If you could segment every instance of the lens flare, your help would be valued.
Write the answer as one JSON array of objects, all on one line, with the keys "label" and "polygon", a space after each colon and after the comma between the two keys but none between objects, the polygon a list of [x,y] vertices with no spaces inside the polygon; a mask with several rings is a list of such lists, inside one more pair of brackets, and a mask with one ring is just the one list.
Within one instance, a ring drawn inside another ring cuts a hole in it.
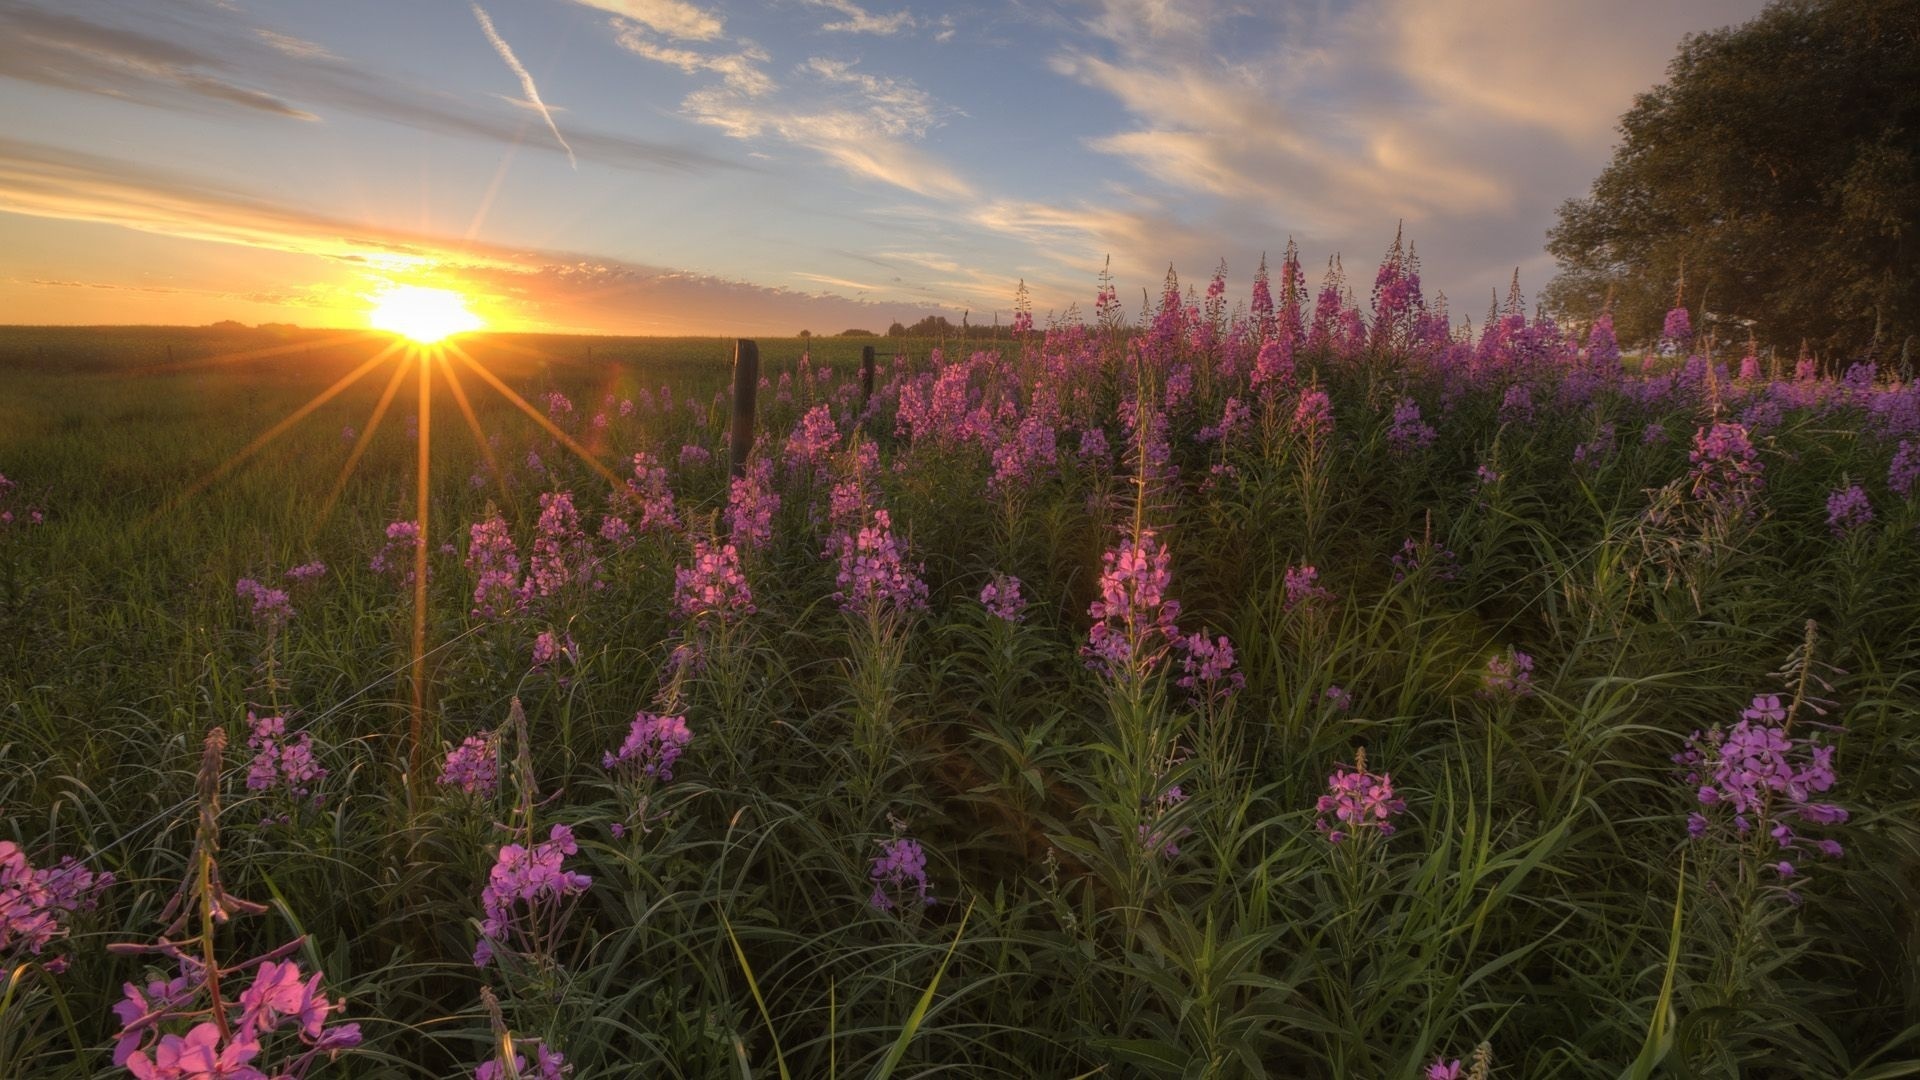
[{"label": "lens flare", "polygon": [[481,328],[484,322],[468,308],[465,297],[455,291],[417,286],[398,286],[380,294],[369,314],[370,326],[396,333],[423,344],[437,342],[452,334]]}]

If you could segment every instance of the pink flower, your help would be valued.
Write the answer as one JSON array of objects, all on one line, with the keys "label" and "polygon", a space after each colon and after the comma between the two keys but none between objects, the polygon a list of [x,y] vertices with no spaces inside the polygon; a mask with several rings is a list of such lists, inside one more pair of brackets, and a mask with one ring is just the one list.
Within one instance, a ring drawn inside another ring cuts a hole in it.
[{"label": "pink flower", "polygon": [[1021,582],[1017,577],[997,573],[983,588],[978,599],[992,615],[1005,621],[1015,623],[1022,621],[1027,602],[1023,596]]},{"label": "pink flower", "polygon": [[1319,797],[1316,808],[1321,816],[1315,827],[1327,836],[1330,843],[1338,844],[1349,838],[1365,835],[1370,829],[1383,837],[1392,835],[1395,830],[1391,818],[1407,809],[1404,799],[1396,797],[1389,774],[1373,775],[1359,765],[1352,769],[1340,765],[1329,778],[1329,794]]},{"label": "pink flower", "polygon": [[1177,635],[1178,601],[1165,597],[1171,582],[1170,552],[1159,545],[1152,530],[1143,530],[1139,536],[1102,555],[1105,569],[1100,579],[1100,597],[1089,606],[1089,615],[1095,620],[1082,653],[1093,667],[1104,669],[1111,677],[1146,673],[1158,662]]}]

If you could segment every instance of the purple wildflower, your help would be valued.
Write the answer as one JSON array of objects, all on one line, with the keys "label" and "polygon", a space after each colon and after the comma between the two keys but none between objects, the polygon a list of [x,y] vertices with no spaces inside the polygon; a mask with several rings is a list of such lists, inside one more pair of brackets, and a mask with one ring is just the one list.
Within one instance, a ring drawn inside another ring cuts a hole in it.
[{"label": "purple wildflower", "polygon": [[593,554],[590,542],[583,532],[570,493],[554,492],[539,495],[541,511],[528,564],[528,574],[520,589],[521,602],[537,598],[549,598],[573,586],[593,583],[597,570],[597,560]]},{"label": "purple wildflower", "polygon": [[250,604],[249,614],[256,624],[270,630],[282,627],[292,618],[294,611],[287,591],[268,587],[251,578],[240,578],[235,585],[236,595]]},{"label": "purple wildflower", "polygon": [[494,796],[498,786],[497,744],[493,735],[483,736],[470,736],[446,755],[438,784],[455,788],[465,794],[486,799]]},{"label": "purple wildflower", "polygon": [[1832,492],[1827,499],[1828,523],[1830,532],[1836,537],[1842,537],[1872,523],[1874,516],[1867,494],[1860,485],[1855,484]]},{"label": "purple wildflower", "polygon": [[1311,449],[1318,450],[1333,433],[1334,420],[1329,396],[1316,383],[1303,391],[1296,403],[1291,424],[1293,433],[1308,444]]},{"label": "purple wildflower", "polygon": [[474,955],[475,966],[486,967],[501,950],[533,957],[550,957],[571,911],[572,900],[592,885],[592,877],[563,869],[563,859],[579,851],[570,827],[555,823],[547,840],[530,848],[516,843],[501,847],[482,894],[483,919],[480,939]]},{"label": "purple wildflower", "polygon": [[257,716],[250,711],[246,716],[249,727],[248,746],[256,752],[249,768],[246,785],[249,790],[264,792],[283,789],[285,794],[297,800],[309,797],[317,807],[324,799],[312,790],[328,773],[317,762],[310,733],[302,732],[291,738],[287,737],[285,718],[281,716]]},{"label": "purple wildflower", "polygon": [[1717,422],[1697,430],[1689,459],[1693,467],[1689,475],[1690,489],[1694,498],[1712,504],[1728,515],[1743,517],[1749,514],[1763,484],[1763,466],[1744,426],[1739,424]]},{"label": "purple wildflower", "polygon": [[637,508],[640,516],[634,527],[641,532],[677,530],[680,525],[675,506],[674,495],[668,481],[667,471],[652,454],[638,451],[633,457],[633,476],[627,482],[621,497],[630,505]]},{"label": "purple wildflower", "polygon": [[1335,600],[1337,595],[1318,583],[1318,570],[1314,566],[1302,564],[1287,568],[1284,576],[1285,610],[1301,610],[1308,613],[1320,610]]},{"label": "purple wildflower", "polygon": [[1407,808],[1404,799],[1396,797],[1389,774],[1371,774],[1365,770],[1364,755],[1360,755],[1354,767],[1338,766],[1328,779],[1329,793],[1318,798],[1316,809],[1321,816],[1316,822],[1316,829],[1326,835],[1329,842],[1335,844],[1373,832],[1383,837],[1392,835],[1396,829],[1391,818]]},{"label": "purple wildflower", "polygon": [[882,854],[873,858],[869,875],[875,885],[868,903],[882,912],[892,912],[899,906],[897,902],[907,900],[910,890],[923,906],[934,904],[926,868],[927,858],[919,842],[909,838],[898,837],[882,842]]},{"label": "purple wildflower", "polygon": [[1165,596],[1171,582],[1170,551],[1159,545],[1152,530],[1143,530],[1138,537],[1103,555],[1104,570],[1100,579],[1100,597],[1090,605],[1089,614],[1094,621],[1089,633],[1089,643],[1082,650],[1090,665],[1116,678],[1144,674],[1156,664],[1177,635],[1176,624],[1180,603]]},{"label": "purple wildflower", "polygon": [[1915,494],[1917,482],[1920,482],[1920,440],[1903,440],[1898,446],[1890,463],[1887,479],[1889,489],[1900,498],[1911,498]]},{"label": "purple wildflower", "polygon": [[1349,691],[1339,685],[1332,685],[1325,690],[1322,696],[1329,706],[1338,712],[1345,712],[1350,711],[1352,704],[1352,697]]},{"label": "purple wildflower", "polygon": [[926,608],[928,592],[917,565],[905,562],[903,548],[892,531],[890,515],[886,509],[874,509],[869,523],[852,532],[843,530],[829,538],[828,555],[837,554],[839,561],[836,596],[842,609],[849,612],[889,609],[902,613]]},{"label": "purple wildflower", "polygon": [[1223,635],[1211,639],[1201,632],[1175,639],[1183,653],[1180,665],[1181,675],[1176,684],[1186,690],[1195,700],[1209,703],[1221,701],[1244,687],[1244,675],[1235,668],[1235,653],[1229,638]]},{"label": "purple wildflower", "polygon": [[1509,647],[1504,652],[1494,655],[1488,661],[1479,696],[1495,699],[1511,699],[1530,696],[1534,693],[1532,682],[1533,658],[1528,654]]},{"label": "purple wildflower", "polygon": [[1695,789],[1697,802],[1707,810],[1689,816],[1688,833],[1698,839],[1710,833],[1715,821],[1709,814],[1728,816],[1737,836],[1744,838],[1763,827],[1781,850],[1807,846],[1829,858],[1841,857],[1844,848],[1832,839],[1808,840],[1797,835],[1795,826],[1832,826],[1848,821],[1848,811],[1836,805],[1812,801],[1816,794],[1830,790],[1837,780],[1833,765],[1834,747],[1787,735],[1785,710],[1776,694],[1756,696],[1731,730],[1695,731],[1673,760],[1685,770],[1684,782]]},{"label": "purple wildflower", "polygon": [[983,588],[979,597],[980,601],[992,615],[1009,623],[1017,623],[1022,621],[1027,602],[1022,593],[1022,584],[1017,577],[997,573]]},{"label": "purple wildflower", "polygon": [[730,538],[741,553],[750,554],[764,549],[771,543],[773,515],[778,511],[781,499],[772,486],[772,460],[763,458],[754,462],[745,475],[731,479],[726,516]]},{"label": "purple wildflower", "polygon": [[[113,874],[91,872],[70,856],[51,867],[35,869],[15,842],[0,839],[0,966],[11,968],[27,955],[40,955],[67,932],[70,915],[96,907],[99,893],[114,882]],[[64,959],[56,957],[44,962],[48,970],[58,974],[65,967]]]},{"label": "purple wildflower", "polygon": [[1410,397],[1402,397],[1394,407],[1391,427],[1387,434],[1389,446],[1396,455],[1406,456],[1431,446],[1437,437],[1437,431],[1423,420],[1419,405]]},{"label": "purple wildflower", "polygon": [[296,585],[302,585],[310,583],[324,577],[327,571],[327,565],[317,560],[291,568],[284,573],[285,579]]},{"label": "purple wildflower", "polygon": [[674,610],[681,619],[690,620],[705,614],[711,614],[723,623],[738,615],[747,615],[755,612],[752,594],[742,570],[738,550],[734,544],[715,545],[700,536],[693,539],[693,558],[691,567],[677,568],[675,572]]},{"label": "purple wildflower", "polygon": [[478,618],[497,619],[511,613],[519,603],[519,560],[516,548],[503,518],[497,514],[485,521],[474,523],[470,528],[470,542],[466,560],[467,569],[476,577],[471,613]]},{"label": "purple wildflower", "polygon": [[531,650],[531,672],[540,673],[563,659],[569,667],[578,665],[579,659],[579,649],[571,634],[557,634],[550,630],[539,632],[534,641]]},{"label": "purple wildflower", "polygon": [[629,732],[617,751],[603,755],[603,767],[609,770],[622,769],[630,774],[667,781],[672,779],[672,767],[691,741],[692,734],[683,715],[661,715],[642,711],[633,719]]},{"label": "purple wildflower", "polygon": [[412,587],[416,580],[416,553],[425,542],[417,521],[395,521],[386,526],[383,545],[369,561],[369,567],[373,572],[395,579],[401,586]]}]

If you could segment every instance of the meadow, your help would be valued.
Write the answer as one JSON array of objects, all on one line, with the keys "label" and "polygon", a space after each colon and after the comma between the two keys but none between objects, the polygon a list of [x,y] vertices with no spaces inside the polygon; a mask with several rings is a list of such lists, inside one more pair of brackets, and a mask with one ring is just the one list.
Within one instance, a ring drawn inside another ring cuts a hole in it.
[{"label": "meadow", "polygon": [[[1310,293],[1294,259],[1231,300],[1223,277],[1128,313],[1104,284],[1088,318],[983,341],[762,340],[756,443],[740,477],[728,474],[730,342],[465,335],[447,349],[401,349],[237,464],[233,456],[389,344],[348,332],[77,329],[0,332],[0,962],[0,1076],[789,1077],[1895,1077],[1920,1075],[1920,491],[1920,395],[1907,372],[1762,354],[1693,330],[1684,307],[1645,356],[1623,360],[1607,320],[1574,335],[1511,300],[1476,328],[1428,307],[1396,247],[1366,303],[1335,281]],[[871,401],[857,377],[863,344],[882,354]]]}]

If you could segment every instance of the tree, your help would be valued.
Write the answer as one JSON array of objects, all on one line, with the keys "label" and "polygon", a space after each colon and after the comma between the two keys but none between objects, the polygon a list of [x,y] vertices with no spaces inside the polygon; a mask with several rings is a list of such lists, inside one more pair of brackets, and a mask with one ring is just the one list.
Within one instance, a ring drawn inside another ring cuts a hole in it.
[{"label": "tree", "polygon": [[1547,243],[1563,269],[1545,292],[1546,305],[1571,322],[1588,321],[1611,294],[1615,324],[1623,340],[1652,340],[1681,285],[1696,328],[1729,337],[1734,320],[1752,320],[1762,341],[1789,352],[1805,341],[1824,352],[1897,358],[1920,349],[1920,2],[1920,0],[1777,0],[1751,23],[1685,38],[1668,69],[1668,81],[1639,96],[1620,124],[1623,140],[1586,198],[1564,202]]}]

